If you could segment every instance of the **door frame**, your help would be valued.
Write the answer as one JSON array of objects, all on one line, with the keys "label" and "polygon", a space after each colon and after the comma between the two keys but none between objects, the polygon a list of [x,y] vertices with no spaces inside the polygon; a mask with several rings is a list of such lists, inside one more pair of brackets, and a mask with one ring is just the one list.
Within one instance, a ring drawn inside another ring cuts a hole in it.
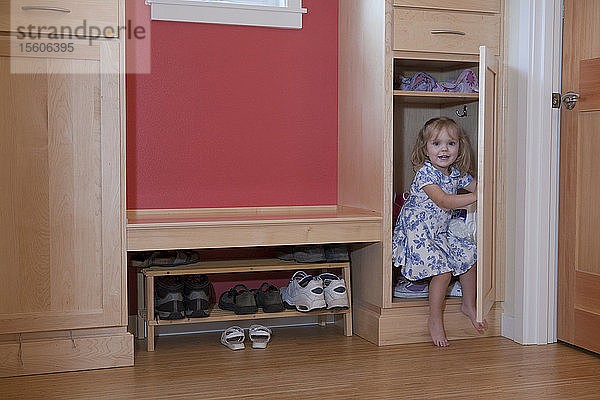
[{"label": "door frame", "polygon": [[[504,158],[506,165],[515,161],[514,182],[505,181],[506,192],[515,191],[512,195],[507,195],[507,208],[515,207],[513,218],[514,228],[511,233],[507,226],[507,266],[506,305],[502,320],[502,335],[522,344],[543,344],[556,342],[557,332],[556,304],[557,300],[558,240],[558,199],[560,120],[560,109],[551,109],[551,92],[561,92],[562,34],[563,0],[505,0],[505,40],[506,46],[504,71],[505,91],[504,131],[506,136],[515,135],[512,139],[514,155],[508,145]],[[517,82],[508,82],[513,77]]]}]

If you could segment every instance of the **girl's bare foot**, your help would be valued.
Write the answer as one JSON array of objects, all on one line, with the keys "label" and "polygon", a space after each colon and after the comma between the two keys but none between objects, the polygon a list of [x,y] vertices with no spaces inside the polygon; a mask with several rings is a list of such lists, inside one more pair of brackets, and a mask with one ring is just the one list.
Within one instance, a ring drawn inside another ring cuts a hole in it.
[{"label": "girl's bare foot", "polygon": [[440,319],[430,317],[428,320],[428,326],[431,338],[435,346],[444,347],[450,346],[445,334],[443,326],[443,322],[440,317]]},{"label": "girl's bare foot", "polygon": [[476,317],[477,315],[475,306],[470,307],[463,304],[461,307],[461,311],[468,317],[469,317],[473,325],[477,331],[482,332],[486,330],[487,328],[487,322],[484,318],[483,322],[478,322]]}]

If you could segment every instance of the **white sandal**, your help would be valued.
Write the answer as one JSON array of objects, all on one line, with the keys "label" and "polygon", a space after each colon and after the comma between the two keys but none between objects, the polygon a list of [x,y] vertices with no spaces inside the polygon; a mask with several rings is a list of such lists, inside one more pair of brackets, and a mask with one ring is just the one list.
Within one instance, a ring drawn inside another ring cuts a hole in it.
[{"label": "white sandal", "polygon": [[233,326],[228,328],[222,333],[221,338],[221,343],[227,347],[232,350],[240,350],[245,348],[244,342],[245,336],[243,329],[237,326]]},{"label": "white sandal", "polygon": [[252,348],[262,349],[266,348],[271,336],[272,331],[268,328],[264,326],[260,325],[252,325],[249,329],[249,336],[252,342]]}]

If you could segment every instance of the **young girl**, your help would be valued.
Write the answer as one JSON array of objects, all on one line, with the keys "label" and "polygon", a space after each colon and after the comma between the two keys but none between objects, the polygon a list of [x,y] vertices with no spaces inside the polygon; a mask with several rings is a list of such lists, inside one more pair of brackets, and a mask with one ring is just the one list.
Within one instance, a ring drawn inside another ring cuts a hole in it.
[{"label": "young girl", "polygon": [[[459,277],[462,288],[462,312],[468,316],[477,330],[482,332],[486,327],[486,322],[477,322],[475,301],[476,295],[476,245],[466,239],[459,238],[450,234],[447,228],[453,209],[464,207],[476,201],[477,183],[468,172],[471,170],[471,151],[469,143],[464,132],[452,119],[442,117],[428,120],[420,131],[412,153],[412,164],[416,174],[410,189],[410,195],[403,206],[394,229],[392,254],[396,266],[401,266],[403,276],[410,280],[419,280],[431,277],[429,288],[429,312],[428,327],[433,343],[437,346],[448,346],[449,344],[444,332],[442,310],[448,286],[452,275]],[[459,188],[465,188],[469,193],[457,194]]]}]

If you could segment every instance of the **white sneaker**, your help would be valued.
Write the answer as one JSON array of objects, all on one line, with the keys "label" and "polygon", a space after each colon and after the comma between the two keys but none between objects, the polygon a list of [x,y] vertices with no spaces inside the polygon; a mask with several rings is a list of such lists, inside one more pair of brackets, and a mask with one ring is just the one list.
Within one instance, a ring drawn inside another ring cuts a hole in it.
[{"label": "white sneaker", "polygon": [[346,288],[345,281],[334,274],[330,273],[324,273],[319,275],[319,278],[322,279],[324,288],[324,297],[327,305],[327,309],[345,309],[349,308],[349,302]]},{"label": "white sneaker", "polygon": [[324,296],[323,281],[318,277],[313,277],[307,274],[303,271],[297,271],[292,277],[288,286],[280,288],[282,299],[288,306],[294,306],[299,311],[306,312],[318,309],[325,309],[327,305]]}]

